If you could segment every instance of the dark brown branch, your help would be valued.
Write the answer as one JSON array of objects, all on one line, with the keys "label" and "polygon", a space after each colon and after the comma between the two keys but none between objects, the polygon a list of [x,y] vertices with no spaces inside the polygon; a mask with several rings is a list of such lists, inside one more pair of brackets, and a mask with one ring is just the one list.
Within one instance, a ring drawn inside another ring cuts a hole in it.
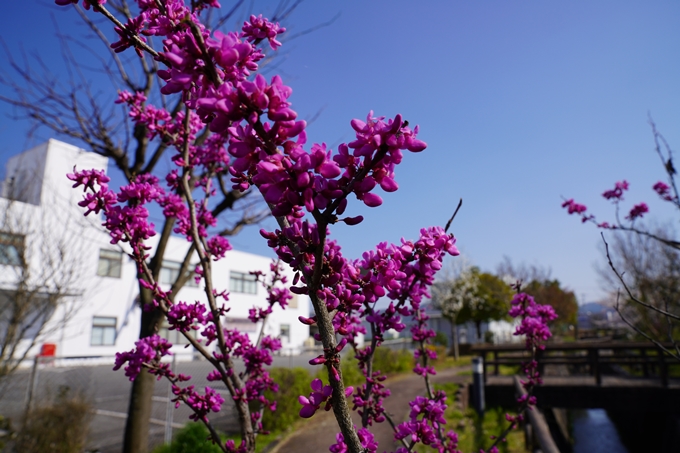
[{"label": "dark brown branch", "polygon": [[80,6],[76,4],[74,7],[81,18],[102,42],[109,52],[111,57],[112,58],[117,69],[120,77],[130,90],[135,91],[141,91],[142,89],[135,84],[129,77],[119,56],[111,47],[110,42],[102,31],[85,13]]},{"label": "dark brown branch", "polygon": [[[321,23],[302,31],[290,36],[286,36],[286,41],[291,41],[302,36],[312,33],[320,29],[331,25],[340,18],[342,12],[338,12],[334,17],[327,21]],[[285,37],[285,32],[284,35]]]},{"label": "dark brown branch", "polygon": [[232,17],[237,10],[244,2],[244,0],[238,0],[233,6],[231,10],[221,17],[216,24],[212,29],[215,30],[222,26],[227,21]]},{"label": "dark brown branch", "polygon": [[448,231],[459,210],[462,206],[463,200],[461,197],[460,200],[453,214],[446,224],[445,228],[445,232],[449,232]]},{"label": "dark brown branch", "polygon": [[127,36],[134,42],[135,46],[140,48],[157,58],[160,56],[155,50],[148,45],[138,36],[134,33],[130,32],[124,24],[123,24],[112,14],[102,5],[95,3],[92,6],[93,10],[102,14],[113,23],[122,30],[124,30]]},{"label": "dark brown branch", "polygon": [[680,355],[676,355],[665,347],[658,341],[643,331],[625,317],[620,308],[617,294],[617,302],[614,308],[624,322],[639,334],[641,335],[651,342],[660,349],[668,354],[680,362]]},{"label": "dark brown branch", "polygon": [[602,233],[601,234],[602,239],[605,245],[606,256],[610,267],[617,277],[623,286],[630,299],[634,302],[649,309],[676,320],[680,320],[680,316],[674,314],[658,308],[653,305],[647,303],[640,300],[634,296],[622,276],[618,271],[612,261],[609,251],[609,246]]}]

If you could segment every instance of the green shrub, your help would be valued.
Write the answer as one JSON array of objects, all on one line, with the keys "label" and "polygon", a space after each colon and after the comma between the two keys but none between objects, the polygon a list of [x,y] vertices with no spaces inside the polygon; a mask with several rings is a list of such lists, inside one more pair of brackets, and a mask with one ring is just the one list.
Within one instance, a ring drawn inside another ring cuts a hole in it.
[{"label": "green shrub", "polygon": [[277,402],[277,407],[275,412],[265,410],[263,416],[263,428],[269,431],[283,431],[292,426],[295,421],[299,420],[299,412],[302,407],[297,399],[301,395],[307,395],[311,392],[310,383],[312,379],[310,374],[306,369],[298,367],[299,368],[274,368],[269,371],[271,377],[279,386],[279,390],[277,393],[267,392],[266,397]]},{"label": "green shrub", "polygon": [[448,339],[447,335],[440,331],[438,332],[437,332],[433,342],[436,345],[444,346],[444,347],[448,346]]},{"label": "green shrub", "polygon": [[56,398],[51,402],[33,408],[26,417],[16,439],[15,450],[24,453],[79,453],[84,449],[89,427],[91,406],[87,398],[80,394],[71,395],[68,387],[63,387]]},{"label": "green shrub", "polygon": [[446,346],[439,345],[435,344],[436,345],[427,345],[426,348],[435,352],[437,357],[435,360],[429,359],[429,363],[435,366],[447,362],[448,355],[448,351]]},{"label": "green shrub", "polygon": [[[352,386],[357,386],[363,384],[365,380],[364,376],[358,366],[358,361],[354,358],[353,354],[346,354],[341,357],[341,371],[345,387]],[[323,365],[314,377],[323,380],[324,385],[328,385],[329,381],[327,368]]]},{"label": "green shrub", "polygon": [[[373,370],[382,372],[387,375],[408,372],[413,369],[414,365],[413,352],[406,350],[392,350],[385,347],[381,347],[376,350],[373,360]],[[353,354],[345,354],[341,359],[341,369],[343,380],[345,386],[357,386],[365,383],[365,378],[358,366],[358,361],[354,358]],[[317,374],[316,377],[321,379],[326,385],[329,382],[327,368],[323,367]]]},{"label": "green shrub", "polygon": [[154,449],[152,453],[220,453],[223,451],[209,439],[210,434],[207,428],[202,423],[196,422],[186,424],[181,430],[179,430],[176,434],[170,444],[160,446]]},{"label": "green shrub", "polygon": [[411,371],[414,366],[413,352],[408,350],[394,350],[384,347],[380,347],[375,350],[373,365],[373,369],[377,371],[378,370],[385,374],[393,374]]},{"label": "green shrub", "polygon": [[[456,402],[456,393],[458,386],[452,382],[445,384],[435,384],[435,390],[444,390],[448,398],[448,407],[444,415],[447,422],[444,426],[446,430],[453,429],[457,434],[459,439],[458,450],[463,451],[477,451],[488,449],[493,442],[489,435],[496,435],[502,432],[508,425],[505,416],[506,411],[499,407],[488,407],[481,419],[472,408],[462,410]],[[515,429],[506,436],[507,442],[502,442],[498,445],[500,453],[528,453],[524,445],[524,436],[522,430]],[[423,445],[418,445],[414,450],[419,453],[428,453],[433,450]]]},{"label": "green shrub", "polygon": [[[354,357],[353,354],[348,354],[343,356],[341,360],[341,367],[343,379],[345,386],[357,386],[362,384],[365,382],[365,378],[361,370],[359,369],[358,362]],[[326,383],[329,379],[324,379]],[[325,369],[326,373],[327,375],[327,369]]]}]

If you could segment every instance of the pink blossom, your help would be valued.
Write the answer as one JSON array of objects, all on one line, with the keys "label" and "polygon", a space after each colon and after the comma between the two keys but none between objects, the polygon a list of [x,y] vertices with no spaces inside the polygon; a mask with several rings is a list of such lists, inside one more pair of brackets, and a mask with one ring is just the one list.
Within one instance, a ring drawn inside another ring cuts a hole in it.
[{"label": "pink blossom", "polygon": [[628,190],[629,185],[627,181],[623,180],[615,183],[615,189],[605,191],[602,195],[605,198],[611,200],[619,201],[623,199],[623,192]]},{"label": "pink blossom", "polygon": [[649,209],[646,203],[639,203],[632,208],[626,218],[627,219],[632,221],[638,218],[642,218],[645,213],[649,212]]},{"label": "pink blossom", "polygon": [[279,22],[275,24],[262,17],[262,15],[257,16],[251,15],[249,21],[244,22],[242,30],[243,30],[243,36],[253,43],[267,38],[272,49],[275,50],[282,45],[281,43],[275,39],[278,34],[284,33],[286,29],[279,26]]},{"label": "pink blossom", "polygon": [[222,236],[214,236],[207,241],[208,249],[214,260],[218,260],[224,257],[226,252],[232,249],[232,246],[226,238]]},{"label": "pink blossom", "polygon": [[312,417],[322,404],[326,402],[325,410],[329,410],[331,406],[329,400],[332,394],[332,389],[330,385],[324,386],[321,380],[317,378],[312,381],[311,386],[313,392],[307,397],[301,395],[298,399],[300,403],[303,407],[300,411],[300,416],[304,418],[308,418]]},{"label": "pink blossom", "polygon": [[660,197],[666,201],[672,201],[673,197],[670,193],[670,186],[664,183],[664,182],[658,181],[653,187],[653,189]]},{"label": "pink blossom", "polygon": [[204,324],[206,320],[205,314],[206,308],[201,302],[196,302],[193,304],[187,304],[183,302],[180,302],[171,306],[167,314],[167,319],[170,326],[170,330],[177,330],[185,333],[191,330],[197,330],[200,328],[195,324]]},{"label": "pink blossom", "polygon": [[[357,434],[364,453],[376,453],[378,448],[378,444],[375,440],[373,434],[366,428],[357,429]],[[341,432],[336,435],[336,443],[328,449],[333,453],[346,453],[349,451],[347,446],[344,441],[344,437]]]},{"label": "pink blossom", "polygon": [[135,343],[135,349],[131,351],[116,354],[114,370],[117,370],[127,363],[125,367],[125,374],[132,382],[141,371],[142,365],[157,364],[163,356],[170,355],[169,349],[172,345],[166,340],[156,335],[146,337],[142,338]]},{"label": "pink blossom", "polygon": [[563,208],[567,208],[569,214],[580,214],[584,213],[587,209],[585,205],[580,204],[576,203],[573,199],[568,199],[570,200],[565,201],[562,205]]}]

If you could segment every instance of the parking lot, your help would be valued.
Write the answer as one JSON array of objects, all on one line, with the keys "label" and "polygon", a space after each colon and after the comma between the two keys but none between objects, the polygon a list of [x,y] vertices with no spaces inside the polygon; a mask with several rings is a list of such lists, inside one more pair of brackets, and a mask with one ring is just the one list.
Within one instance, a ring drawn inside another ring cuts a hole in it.
[{"label": "parking lot", "polygon": [[[32,367],[21,369],[7,379],[0,391],[0,415],[10,417],[16,427],[26,409],[31,383],[33,384],[32,407],[51,401],[61,391],[68,388],[68,392],[84,394],[92,404],[93,412],[87,449],[104,453],[120,453],[131,385],[123,370],[112,371],[113,357],[84,360],[80,359],[53,359],[40,362],[35,374]],[[169,402],[169,383],[162,379],[155,384],[150,430],[150,444],[155,445],[163,443],[166,436],[189,421],[190,409],[184,406],[174,410],[174,403]],[[210,371],[210,364],[204,360],[182,361],[175,362],[175,371],[193,376],[190,383],[201,389],[207,385],[223,393],[225,402],[220,413],[210,418],[218,430],[235,433],[238,429],[235,411],[225,387],[207,381],[205,377]],[[273,367],[311,367],[308,361],[317,354],[304,354],[295,356],[275,356]]]}]

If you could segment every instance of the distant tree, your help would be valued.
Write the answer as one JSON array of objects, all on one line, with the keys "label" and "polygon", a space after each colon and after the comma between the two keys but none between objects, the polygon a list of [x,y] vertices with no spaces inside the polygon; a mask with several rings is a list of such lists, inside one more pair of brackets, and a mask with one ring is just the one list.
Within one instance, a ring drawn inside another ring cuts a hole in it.
[{"label": "distant tree", "polygon": [[503,261],[497,268],[497,274],[508,281],[521,281],[523,290],[534,297],[540,303],[552,306],[558,315],[553,324],[564,329],[577,322],[578,304],[575,294],[571,290],[561,287],[559,280],[552,278],[550,269],[541,266],[521,264],[513,264],[509,257],[504,257]]},{"label": "distant tree", "polygon": [[69,209],[56,202],[46,203],[47,207],[39,215],[35,215],[34,206],[11,198],[17,194],[5,193],[10,198],[0,198],[0,399],[3,395],[8,377],[15,372],[21,363],[35,347],[41,343],[47,335],[57,332],[64,327],[73,316],[79,306],[78,282],[88,270],[82,258],[86,219],[73,220],[59,214]]},{"label": "distant tree", "polygon": [[458,314],[462,305],[462,297],[458,296],[463,292],[459,290],[456,294],[453,290],[456,280],[452,279],[445,279],[435,282],[431,289],[432,299],[435,308],[441,310],[443,317],[448,320],[451,326],[452,342],[451,347],[451,351],[457,361],[459,357],[457,319]]},{"label": "distant tree", "polygon": [[[673,228],[660,228],[643,220],[650,210],[648,203],[640,202],[627,209],[622,206],[629,184],[625,179],[615,183],[613,188],[603,192],[602,196],[614,205],[614,215],[612,221],[603,221],[588,211],[587,207],[570,199],[564,201],[562,205],[568,213],[577,215],[583,223],[593,224],[604,231],[610,231],[613,236],[611,250],[607,238],[602,234],[607,261],[614,277],[605,276],[606,280],[616,292],[614,305],[622,320],[640,336],[650,341],[680,362],[680,337],[677,332],[680,321],[680,312],[678,298],[678,283],[680,275],[680,239]],[[654,122],[650,119],[655,145],[654,149],[662,164],[666,182],[659,180],[650,187],[661,200],[676,211],[680,213],[680,183],[677,179],[677,172],[673,160],[673,151],[665,139],[657,130]],[[621,218],[621,212],[628,212],[625,217]],[[669,341],[672,346],[663,345]]]},{"label": "distant tree", "polygon": [[557,326],[567,327],[573,325],[577,322],[578,304],[575,294],[571,291],[561,287],[560,282],[556,279],[551,280],[540,281],[534,280],[523,286],[524,291],[532,296],[541,303],[549,305],[553,307],[559,318],[552,322]]},{"label": "distant tree", "polygon": [[459,257],[459,259],[454,261],[449,261],[439,273],[435,282],[430,289],[432,303],[435,308],[441,310],[443,317],[448,320],[451,326],[452,341],[451,348],[451,352],[457,361],[459,356],[457,320],[457,316],[462,306],[462,296],[465,292],[461,286],[454,294],[453,289],[457,281],[465,271],[469,269],[471,265],[464,257]]},{"label": "distant tree", "polygon": [[[611,257],[616,269],[620,272],[630,292],[622,295],[619,301],[619,308],[625,317],[646,334],[654,338],[665,338],[680,339],[680,330],[676,322],[669,322],[668,317],[661,312],[637,303],[634,299],[666,312],[680,313],[680,253],[677,249],[667,246],[651,237],[618,233],[613,235],[610,241]],[[599,270],[600,279],[610,291],[615,299],[621,283],[616,275],[611,273],[611,268],[608,266]],[[671,238],[674,234],[671,226],[667,225],[654,230],[654,235]],[[639,333],[639,337],[645,337]]]},{"label": "distant tree", "polygon": [[512,295],[512,290],[502,279],[490,273],[482,273],[477,267],[473,267],[464,272],[454,284],[452,290],[455,300],[460,302],[460,308],[455,319],[456,324],[463,324],[470,321],[475,323],[478,339],[482,340],[481,329],[481,323],[493,320],[500,320],[506,318]]},{"label": "distant tree", "polygon": [[496,268],[496,274],[508,282],[513,282],[520,280],[525,283],[533,281],[543,281],[552,280],[552,270],[543,266],[535,265],[528,265],[524,263],[513,263],[510,257],[504,256],[502,261]]}]

